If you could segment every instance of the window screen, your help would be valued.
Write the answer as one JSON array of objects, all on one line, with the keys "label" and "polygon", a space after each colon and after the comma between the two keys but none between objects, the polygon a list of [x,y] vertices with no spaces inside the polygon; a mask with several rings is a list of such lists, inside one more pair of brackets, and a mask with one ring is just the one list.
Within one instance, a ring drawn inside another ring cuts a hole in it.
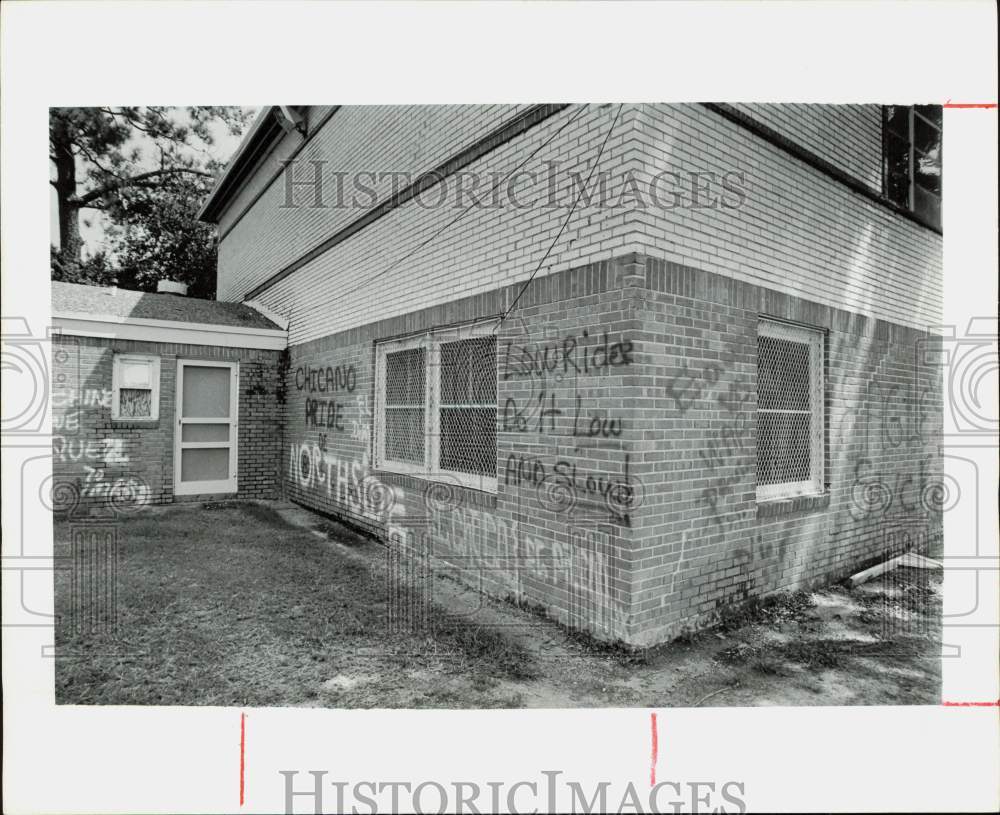
[{"label": "window screen", "polygon": [[415,348],[385,354],[385,411],[384,416],[385,456],[387,460],[423,464],[425,456],[425,395],[426,365],[424,348]]},{"label": "window screen", "polygon": [[496,366],[496,337],[483,337],[440,344],[439,463],[440,470],[491,476],[496,476],[497,371]]},{"label": "window screen", "polygon": [[490,324],[428,334],[380,344],[377,354],[379,408],[377,458],[379,467],[424,475],[429,478],[446,477],[480,489],[494,490],[496,485],[497,429],[497,374],[496,341]]},{"label": "window screen", "polygon": [[823,334],[817,331],[770,321],[761,321],[758,336],[757,490],[759,498],[780,497],[822,491],[824,426],[823,399]]}]

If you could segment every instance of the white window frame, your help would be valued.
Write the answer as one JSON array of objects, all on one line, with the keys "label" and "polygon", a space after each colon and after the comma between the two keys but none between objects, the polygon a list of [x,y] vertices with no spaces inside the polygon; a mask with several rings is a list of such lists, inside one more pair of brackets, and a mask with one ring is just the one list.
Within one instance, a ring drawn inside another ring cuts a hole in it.
[{"label": "white window frame", "polygon": [[[488,336],[494,333],[495,320],[457,328],[437,330],[406,338],[379,342],[375,347],[375,420],[373,424],[373,439],[375,470],[414,475],[424,479],[452,483],[496,494],[498,478],[437,468],[433,464],[440,460],[440,434],[439,423],[440,391],[440,346],[445,343]],[[424,460],[422,464],[387,459],[385,452],[385,429],[384,425],[386,354],[423,347],[425,356],[424,421]]]},{"label": "white window frame", "polygon": [[[160,378],[160,359],[157,355],[137,354],[114,354],[113,358],[112,385],[112,419],[123,421],[155,421],[159,419]],[[150,364],[151,396],[150,416],[122,416],[120,412],[120,392],[122,388],[122,367],[124,363],[131,364]]]},{"label": "white window frame", "polygon": [[[823,330],[761,317],[758,324],[758,336],[767,336],[809,346],[810,374],[810,476],[808,480],[756,486],[756,501],[776,500],[801,496],[823,494],[825,486],[825,334]],[[758,445],[760,429],[759,414],[778,411],[760,409],[758,401]]]}]

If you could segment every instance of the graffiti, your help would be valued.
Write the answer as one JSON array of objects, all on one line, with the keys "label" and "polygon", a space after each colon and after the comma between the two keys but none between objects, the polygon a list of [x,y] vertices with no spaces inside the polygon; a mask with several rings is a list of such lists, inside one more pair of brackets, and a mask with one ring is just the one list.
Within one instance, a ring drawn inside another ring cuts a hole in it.
[{"label": "graffiti", "polygon": [[607,438],[620,436],[623,428],[623,419],[590,413],[588,416],[582,409],[582,398],[578,393],[574,397],[574,404],[570,434],[558,434],[556,420],[564,415],[566,411],[556,406],[556,396],[543,390],[538,394],[536,410],[518,408],[517,400],[511,397],[506,399],[501,416],[501,427],[503,431],[546,433],[576,437],[594,438],[598,437]]},{"label": "graffiti", "polygon": [[77,433],[80,428],[80,418],[79,411],[75,410],[71,412],[53,412],[52,419],[52,425],[53,431],[63,431],[67,433]]},{"label": "graffiti", "polygon": [[718,364],[711,363],[705,367],[700,375],[696,375],[690,372],[686,359],[682,366],[682,373],[673,378],[666,386],[666,393],[673,401],[676,408],[684,415],[702,396],[707,388],[713,387],[719,380],[722,370]]},{"label": "graffiti", "polygon": [[775,556],[779,562],[783,562],[792,542],[787,535],[776,542],[770,538],[766,539],[761,533],[751,535],[746,547],[733,550],[733,557],[737,560],[743,562],[743,568],[752,562],[769,560]]},{"label": "graffiti", "polygon": [[873,518],[904,518],[938,510],[943,484],[928,472],[934,460],[929,456],[920,460],[916,472],[897,469],[889,479],[876,472],[873,460],[867,457],[857,458],[854,469],[854,479],[851,486],[851,505],[848,511],[852,519],[859,522]]},{"label": "graffiti", "polygon": [[79,390],[74,388],[55,388],[52,393],[52,402],[53,408],[66,407],[80,407],[111,408],[113,399],[113,391],[109,389],[92,388]]},{"label": "graffiti", "polygon": [[600,373],[614,367],[630,365],[633,360],[633,341],[627,338],[609,344],[608,333],[604,332],[600,341],[588,343],[591,339],[587,330],[583,330],[579,335],[571,335],[559,340],[538,344],[516,345],[508,340],[504,347],[502,369],[502,380],[537,377],[541,378],[553,373],[557,381],[570,373],[587,375]]},{"label": "graffiti", "polygon": [[95,498],[108,502],[112,509],[124,511],[137,510],[147,505],[151,499],[151,488],[140,478],[133,475],[126,475],[116,478],[108,478],[105,469],[83,466],[87,473],[82,482],[80,493],[83,498]]},{"label": "graffiti", "polygon": [[866,399],[860,413],[865,451],[871,452],[896,450],[902,446],[915,446],[927,444],[938,432],[930,423],[931,419],[940,409],[940,393],[936,386],[918,387],[914,384],[882,386],[876,379],[868,383]]},{"label": "graffiti", "polygon": [[109,438],[99,439],[91,439],[67,438],[61,435],[55,435],[52,440],[54,461],[63,462],[98,461],[108,464],[115,463],[127,463],[128,458],[124,451],[124,443],[122,439]]},{"label": "graffiti", "polygon": [[305,419],[307,426],[332,428],[338,431],[344,431],[343,416],[344,404],[331,400],[322,400],[306,398],[305,403]]},{"label": "graffiti", "polygon": [[558,459],[549,464],[537,457],[510,453],[505,460],[503,479],[504,485],[515,486],[527,485],[534,488],[541,507],[554,512],[568,512],[574,509],[581,499],[600,500],[615,522],[626,525],[630,524],[630,513],[642,503],[643,492],[640,483],[630,476],[630,455],[625,453],[622,473],[589,472],[578,468],[577,462],[567,459]]},{"label": "graffiti", "polygon": [[370,473],[368,454],[364,454],[360,460],[344,458],[332,452],[321,449],[319,445],[299,444],[293,442],[290,447],[289,472],[301,488],[312,490],[325,490],[327,497],[344,506],[354,515],[373,521],[384,521],[405,512],[401,491],[383,483]]},{"label": "graffiti", "polygon": [[343,365],[336,366],[314,367],[308,365],[297,367],[295,374],[295,381],[296,389],[300,391],[305,390],[312,392],[337,392],[341,391],[354,392],[356,385],[356,372],[353,364]]},{"label": "graffiti", "polygon": [[431,519],[430,534],[434,548],[432,554],[463,569],[496,571],[518,581],[522,573],[565,590],[568,601],[568,615],[571,625],[619,636],[624,632],[626,617],[614,592],[612,554],[615,550],[613,535],[601,530],[588,530],[571,526],[565,534],[532,535],[521,528],[517,521],[501,517],[494,512],[464,506],[451,511],[434,513]]}]

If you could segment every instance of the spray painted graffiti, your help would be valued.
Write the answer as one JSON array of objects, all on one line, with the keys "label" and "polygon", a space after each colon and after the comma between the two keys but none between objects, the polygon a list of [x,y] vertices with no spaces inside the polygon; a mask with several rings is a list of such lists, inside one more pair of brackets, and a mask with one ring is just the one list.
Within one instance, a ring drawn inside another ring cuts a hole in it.
[{"label": "spray painted graffiti", "polygon": [[518,400],[512,397],[506,399],[501,416],[501,430],[506,431],[544,433],[590,438],[599,438],[620,437],[623,427],[623,419],[586,411],[583,407],[581,395],[575,393],[569,434],[558,434],[558,420],[568,412],[557,406],[556,394],[541,390],[538,395],[531,398],[529,405],[518,407]]},{"label": "spray painted graffiti", "polygon": [[567,619],[571,626],[597,631],[613,637],[624,636],[627,616],[613,586],[615,537],[605,530],[569,526],[564,534],[534,535],[521,528],[516,521],[498,516],[494,512],[459,506],[450,511],[433,513],[429,530],[433,556],[470,572],[493,571],[503,575],[518,591],[522,576],[541,581],[563,590],[568,600]]},{"label": "spray painted graffiti", "polygon": [[518,344],[506,342],[502,357],[501,376],[503,380],[534,377],[542,378],[552,374],[557,381],[569,374],[581,375],[598,374],[614,367],[629,365],[633,362],[633,341],[627,338],[611,343],[608,338],[608,332],[604,332],[599,341],[592,338],[586,329],[578,335],[571,335],[558,340],[534,344]]},{"label": "spray painted graffiti", "polygon": [[108,408],[112,406],[113,393],[112,389],[91,388],[87,389],[65,388],[55,388],[52,393],[52,402],[53,408],[73,407],[98,408]]},{"label": "spray painted graffiti", "polygon": [[353,515],[373,521],[386,523],[405,512],[402,491],[397,487],[387,485],[371,474],[367,452],[359,460],[343,457],[328,450],[322,450],[318,444],[294,443],[290,445],[289,471],[300,488],[326,492],[326,497],[345,507]]}]

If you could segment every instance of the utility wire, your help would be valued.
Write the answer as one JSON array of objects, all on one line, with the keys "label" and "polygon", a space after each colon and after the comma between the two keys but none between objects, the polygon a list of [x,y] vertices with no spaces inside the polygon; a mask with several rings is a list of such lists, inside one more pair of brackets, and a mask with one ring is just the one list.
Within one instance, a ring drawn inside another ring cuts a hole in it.
[{"label": "utility wire", "polygon": [[542,267],[554,247],[559,240],[567,226],[585,190],[589,187],[592,176],[601,159],[607,143],[623,108],[623,102],[619,107],[591,167],[585,183],[581,188],[558,232],[538,264],[527,280],[521,288],[508,309],[501,315],[495,328],[494,333],[511,313],[525,291]]},{"label": "utility wire", "polygon": [[[368,285],[389,272],[414,255],[425,247],[447,229],[463,218],[478,202],[474,200],[453,219],[445,224],[407,254],[394,261],[390,266],[366,279],[354,287],[344,292],[335,299],[334,303]],[[587,105],[581,105],[576,112],[502,179],[495,183],[489,190],[490,196],[498,188],[520,170],[568,126],[579,117]]]}]

